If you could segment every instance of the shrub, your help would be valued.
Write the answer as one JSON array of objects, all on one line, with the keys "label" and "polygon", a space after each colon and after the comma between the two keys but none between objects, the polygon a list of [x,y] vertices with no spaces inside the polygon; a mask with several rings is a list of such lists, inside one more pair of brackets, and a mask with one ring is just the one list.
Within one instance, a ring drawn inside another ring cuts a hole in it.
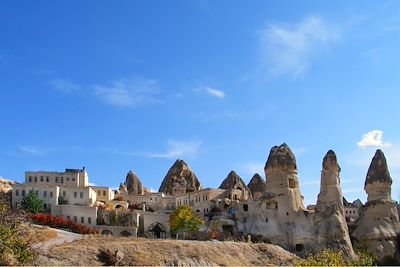
[{"label": "shrub", "polygon": [[73,232],[81,234],[98,234],[98,230],[93,228],[91,228],[69,220],[67,220],[61,216],[55,216],[44,214],[34,214],[30,216],[34,222],[41,225],[49,226],[55,228],[62,229]]},{"label": "shrub", "polygon": [[345,258],[342,251],[334,250],[330,249],[326,249],[315,255],[312,255],[305,259],[296,260],[295,265],[298,266],[372,266],[376,265],[376,260],[372,255],[365,251],[356,251],[358,259],[354,260],[350,260]]},{"label": "shrub", "polygon": [[29,262],[33,258],[33,254],[25,237],[27,234],[25,230],[22,226],[22,223],[26,221],[26,216],[22,211],[18,210],[10,210],[8,206],[4,202],[0,202],[0,265],[12,265],[25,264]]}]

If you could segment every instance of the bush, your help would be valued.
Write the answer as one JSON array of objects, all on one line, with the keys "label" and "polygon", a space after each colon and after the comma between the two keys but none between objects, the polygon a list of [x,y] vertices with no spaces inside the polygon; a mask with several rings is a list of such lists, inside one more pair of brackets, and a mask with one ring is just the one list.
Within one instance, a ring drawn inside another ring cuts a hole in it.
[{"label": "bush", "polygon": [[55,216],[44,214],[33,214],[32,216],[31,214],[32,221],[33,221],[38,224],[51,227],[65,230],[81,234],[98,234],[98,230],[93,228],[88,227],[72,221],[71,220],[67,220],[61,216]]},{"label": "bush", "polygon": [[183,205],[183,206],[178,207],[170,216],[169,220],[171,232],[175,234],[183,233],[185,237],[185,233],[198,231],[200,227],[200,225],[204,223],[204,222],[201,218],[197,217],[196,213],[188,206]]},{"label": "bush", "polygon": [[300,259],[295,262],[295,266],[375,266],[376,262],[375,258],[369,253],[365,251],[356,251],[358,259],[354,260],[350,260],[345,258],[342,251],[334,250],[330,249],[326,249],[315,255],[312,255],[305,259]]},{"label": "bush", "polygon": [[0,202],[0,265],[17,265],[29,263],[33,259],[33,254],[29,246],[28,241],[24,238],[28,235],[25,230],[22,226],[22,223],[26,221],[27,218],[23,212],[19,210],[11,210],[4,202]]}]

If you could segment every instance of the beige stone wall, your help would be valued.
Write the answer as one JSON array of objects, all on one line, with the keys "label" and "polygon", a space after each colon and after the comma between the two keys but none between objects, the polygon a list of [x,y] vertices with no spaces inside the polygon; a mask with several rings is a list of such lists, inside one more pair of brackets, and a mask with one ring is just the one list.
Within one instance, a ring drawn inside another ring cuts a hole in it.
[{"label": "beige stone wall", "polygon": [[138,212],[140,216],[139,231],[140,235],[144,235],[149,234],[150,226],[154,224],[155,223],[159,223],[163,225],[165,227],[166,231],[166,237],[170,236],[170,230],[169,219],[170,215],[169,214],[153,212],[142,211],[138,211]]},{"label": "beige stone wall", "polygon": [[90,186],[96,193],[96,201],[101,201],[105,203],[107,203],[112,200],[114,199],[114,191],[109,187],[94,186]]},{"label": "beige stone wall", "polygon": [[59,195],[64,199],[68,201],[68,204],[75,205],[87,206],[91,206],[95,205],[97,196],[97,193],[90,187],[80,188],[82,187],[60,187],[60,190]]},{"label": "beige stone wall", "polygon": [[176,207],[180,206],[185,205],[191,206],[198,214],[208,213],[214,205],[212,201],[218,198],[225,198],[225,190],[219,189],[215,189],[207,188],[209,189],[198,190],[200,191],[185,194],[176,198]]},{"label": "beige stone wall", "polygon": [[74,221],[78,223],[84,224],[91,227],[96,226],[97,216],[97,207],[80,206],[74,205],[57,205],[59,206],[54,206],[51,211],[52,216],[57,216],[62,215],[65,219]]},{"label": "beige stone wall", "polygon": [[37,194],[38,198],[42,200],[46,207],[43,207],[47,210],[50,210],[52,206],[58,205],[59,186],[55,185],[49,185],[43,184],[39,185],[33,184],[14,184],[12,192],[12,207],[15,208],[20,205],[24,197],[24,196],[28,195],[29,191],[33,190]]},{"label": "beige stone wall", "polygon": [[80,171],[76,170],[76,171],[57,172],[39,171],[31,171],[25,172],[25,184],[46,185],[53,185],[77,187],[84,187],[88,186],[88,175],[85,169]]}]

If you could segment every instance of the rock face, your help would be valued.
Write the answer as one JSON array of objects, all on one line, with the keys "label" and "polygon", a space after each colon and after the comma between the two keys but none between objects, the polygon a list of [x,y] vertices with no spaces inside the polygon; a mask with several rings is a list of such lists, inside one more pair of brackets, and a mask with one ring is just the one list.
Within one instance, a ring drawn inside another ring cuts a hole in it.
[{"label": "rock face", "polygon": [[134,172],[130,171],[129,171],[126,177],[125,183],[124,184],[129,195],[130,194],[143,194],[143,190],[141,182],[137,175]]},{"label": "rock face", "polygon": [[5,202],[10,206],[11,206],[12,190],[12,186],[16,183],[0,177],[0,201],[4,201]]},{"label": "rock face", "polygon": [[253,196],[253,200],[258,200],[263,194],[266,190],[266,183],[261,176],[257,173],[254,174],[254,175],[247,186],[250,190]]},{"label": "rock face", "polygon": [[338,249],[342,251],[347,255],[352,257],[355,255],[350,238],[348,228],[344,214],[344,207],[342,191],[341,192],[339,174],[341,170],[337,162],[336,154],[331,150],[329,150],[323,159],[321,175],[321,183],[320,192],[318,196],[317,204],[315,208],[314,221],[317,239],[316,242],[319,247]]},{"label": "rock face", "polygon": [[173,195],[175,196],[190,192],[194,192],[200,190],[202,187],[194,172],[190,168],[187,163],[182,160],[178,159],[169,170],[162,183],[158,191],[169,195]]},{"label": "rock face", "polygon": [[282,212],[278,212],[280,217],[286,217],[286,212],[304,210],[303,198],[301,194],[297,177],[297,168],[295,156],[288,146],[285,143],[279,146],[274,146],[271,150],[264,169],[266,177],[268,177],[267,184],[267,191],[275,194],[278,204],[281,208]]},{"label": "rock face", "polygon": [[400,232],[400,226],[396,202],[391,199],[391,186],[392,182],[387,165],[385,156],[381,150],[377,150],[372,160],[367,174],[364,188],[368,195],[368,199],[362,211],[361,216],[352,235],[353,238],[362,244],[379,259],[381,264],[386,264],[395,262],[399,263],[399,257],[397,249],[397,236]]},{"label": "rock face", "polygon": [[252,195],[250,190],[246,185],[242,179],[235,171],[231,171],[228,175],[223,181],[220,186],[219,189],[224,189],[229,191],[228,194],[231,194],[231,197],[228,196],[228,198],[241,200],[245,200],[250,199]]}]

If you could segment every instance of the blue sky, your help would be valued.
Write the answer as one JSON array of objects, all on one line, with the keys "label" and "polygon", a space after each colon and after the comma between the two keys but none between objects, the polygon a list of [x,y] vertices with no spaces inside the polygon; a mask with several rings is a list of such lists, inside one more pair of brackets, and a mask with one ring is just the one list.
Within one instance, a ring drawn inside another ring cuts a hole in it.
[{"label": "blue sky", "polygon": [[322,158],[330,148],[336,152],[341,167],[342,189],[346,198],[367,200],[363,187],[367,170],[376,149],[381,148],[386,155],[393,180],[392,197],[397,200],[400,194],[399,182],[400,168],[399,108],[400,60],[400,3],[396,1],[300,1],[184,1],[0,1],[0,118],[2,125],[0,133],[0,176],[22,182],[25,170],[59,170],[86,166],[92,183],[99,185],[119,186],[129,170],[135,171],[146,186],[157,190],[169,168],[177,158],[185,159],[205,187],[218,187],[230,170],[235,170],[247,183],[255,171],[262,172],[271,147],[286,142],[296,154],[301,188],[306,204],[314,203],[318,195]]}]

